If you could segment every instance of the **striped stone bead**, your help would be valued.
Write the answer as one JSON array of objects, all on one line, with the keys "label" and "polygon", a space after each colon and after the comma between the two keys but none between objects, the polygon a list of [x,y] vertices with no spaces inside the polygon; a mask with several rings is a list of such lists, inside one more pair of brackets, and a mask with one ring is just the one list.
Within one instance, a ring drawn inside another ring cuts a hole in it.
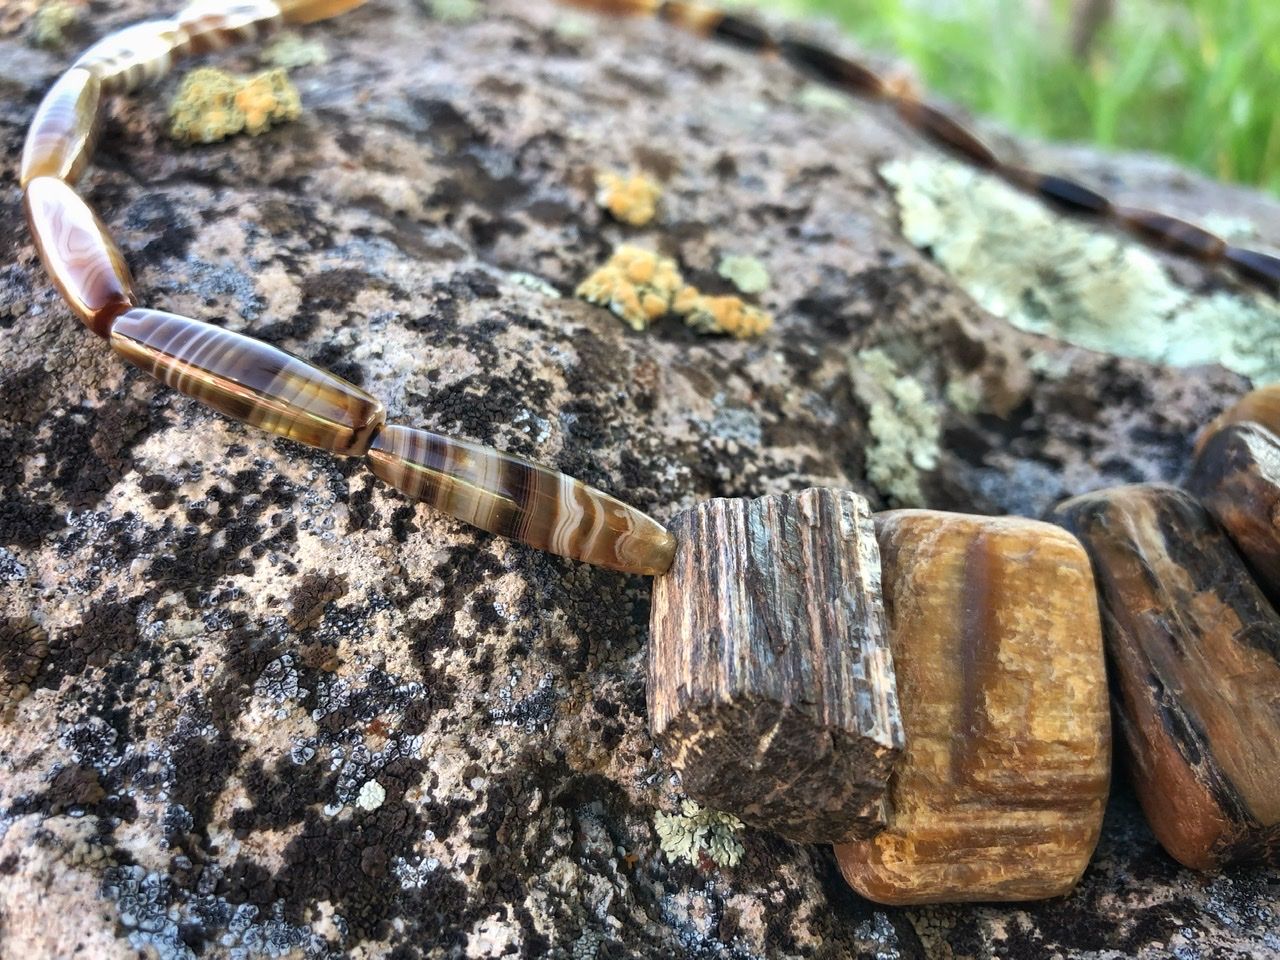
[{"label": "striped stone bead", "polygon": [[279,29],[283,22],[282,10],[273,0],[245,0],[229,3],[224,0],[195,0],[175,16],[175,20],[185,36],[192,54],[200,54],[224,49],[239,43],[260,39]]},{"label": "striped stone bead", "polygon": [[302,24],[309,23],[337,16],[363,4],[366,0],[279,0],[279,5],[285,22]]},{"label": "striped stone bead", "polygon": [[340,455],[361,456],[367,452],[372,438],[385,419],[381,402],[349,382],[261,341],[198,320],[154,310],[133,309],[120,316],[110,332],[111,347],[124,359],[174,389],[230,417],[290,439]]},{"label": "striped stone bead", "polygon": [[136,303],[131,276],[122,254],[93,210],[61,179],[46,176],[33,179],[27,184],[24,196],[24,210],[39,255],[50,278],[74,313],[97,335],[107,337],[114,319]]},{"label": "striped stone bead", "polygon": [[94,73],[82,68],[73,68],[62,75],[50,89],[38,107],[27,134],[20,165],[20,185],[24,187],[33,179],[45,176],[56,177],[72,185],[78,180],[88,163],[95,145],[100,126],[101,83]]},{"label": "striped stone bead", "polygon": [[422,500],[445,513],[494,534],[509,537],[557,555],[628,573],[658,575],[671,566],[676,543],[672,534],[649,516],[602,492],[565,475],[495,449],[417,429],[388,424],[376,436],[367,456],[372,470],[380,478],[408,496]]},{"label": "striped stone bead", "polygon": [[170,70],[176,58],[188,51],[188,38],[175,19],[164,19],[138,23],[104,37],[82,54],[73,66],[90,70],[99,78],[104,93],[111,94],[128,92],[162,77]]}]

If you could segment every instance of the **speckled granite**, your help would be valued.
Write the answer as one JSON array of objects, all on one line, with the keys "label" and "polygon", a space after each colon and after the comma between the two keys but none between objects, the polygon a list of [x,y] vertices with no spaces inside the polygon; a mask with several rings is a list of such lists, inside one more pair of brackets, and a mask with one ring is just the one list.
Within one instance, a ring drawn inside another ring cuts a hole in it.
[{"label": "speckled granite", "polygon": [[[830,851],[743,829],[735,866],[667,859],[654,822],[681,809],[678,787],[645,731],[643,676],[647,584],[495,541],[396,498],[359,467],[242,430],[132,374],[66,313],[38,269],[19,211],[15,169],[26,120],[70,51],[35,51],[14,34],[0,40],[0,693],[0,955],[56,956],[648,957],[1255,957],[1280,954],[1277,877],[1248,871],[1210,879],[1181,870],[1157,848],[1123,782],[1115,792],[1097,860],[1071,897],[1025,908],[876,909],[844,888]],[[191,150],[165,139],[165,99],[179,80],[115,108],[85,189],[120,238],[148,304],[227,322],[329,365],[386,397],[394,416],[541,458],[664,516],[698,499],[848,485],[884,507],[895,489],[916,489],[930,507],[1037,515],[1060,497],[1115,482],[1182,477],[1193,431],[1246,386],[1221,368],[1178,370],[1094,354],[1016,330],[978,308],[942,269],[901,237],[893,192],[877,171],[922,148],[874,108],[829,109],[786,70],[643,23],[608,26],[565,16],[542,0],[497,0],[474,22],[440,24],[408,0],[374,0],[366,9],[307,34],[325,38],[332,62],[295,71],[305,116],[262,137]],[[669,323],[635,334],[604,310],[551,295],[527,273],[566,293],[625,240],[658,245],[704,290],[728,290],[716,267],[726,254],[758,257],[775,281],[762,300],[779,322],[762,342],[707,339]],[[1138,201],[1250,217],[1280,245],[1280,204],[1194,179],[1159,163],[1072,151],[1059,159]],[[867,482],[869,394],[855,383],[859,353],[908,379],[879,415],[928,402],[942,425],[929,458],[898,457],[913,483]],[[666,186],[657,220],[640,233],[608,222],[593,203],[598,169],[644,169]],[[123,0],[72,34],[77,44],[146,13],[146,3]],[[1175,264],[1178,281],[1207,296],[1226,282]],[[219,64],[256,70],[253,54],[237,53]]]}]

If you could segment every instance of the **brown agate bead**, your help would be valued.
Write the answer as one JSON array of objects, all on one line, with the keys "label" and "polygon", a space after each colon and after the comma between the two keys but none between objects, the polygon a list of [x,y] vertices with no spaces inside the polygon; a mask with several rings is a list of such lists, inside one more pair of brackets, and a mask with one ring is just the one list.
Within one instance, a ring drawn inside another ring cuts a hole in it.
[{"label": "brown agate bead", "polygon": [[135,304],[132,280],[123,256],[96,214],[63,180],[52,177],[38,177],[27,184],[24,196],[24,210],[38,252],[49,276],[73,312],[96,334],[107,338],[113,319]]},{"label": "brown agate bead", "polygon": [[1280,439],[1269,430],[1255,423],[1244,422],[1228,426],[1212,435],[1197,458],[1189,485],[1209,511],[1227,531],[1250,564],[1264,590],[1274,603],[1280,603]]},{"label": "brown agate bead", "polygon": [[90,70],[100,79],[103,93],[112,94],[128,92],[162,77],[168,73],[177,57],[187,50],[188,38],[175,19],[144,21],[103,37],[79,57],[73,66]]},{"label": "brown agate bead", "polygon": [[463,521],[500,536],[509,537],[554,554],[624,572],[648,575],[663,573],[670,565],[676,542],[670,533],[653,519],[609,495],[565,475],[495,449],[417,429],[390,424],[378,432],[367,455],[373,473],[399,491]]},{"label": "brown agate bead", "polygon": [[1171,855],[1190,868],[1209,869],[1240,861],[1280,862],[1280,620],[1250,576],[1238,553],[1204,508],[1190,494],[1164,485],[1139,485],[1108,490],[1067,501],[1056,510],[1056,518],[1079,535],[1093,560],[1106,622],[1106,639],[1112,671],[1112,700],[1127,742],[1132,779],[1154,833]]},{"label": "brown agate bead", "polygon": [[1030,520],[904,510],[877,515],[876,525],[883,565],[883,588],[906,745],[891,778],[887,829],[869,840],[835,847],[844,878],[864,897],[886,904],[1032,900],[1063,894],[1076,885],[1099,837],[1109,784],[1110,734],[1100,616],[1088,558],[1078,541],[1058,528]]},{"label": "brown agate bead", "polygon": [[273,0],[240,0],[236,2],[221,0],[196,0],[176,15],[175,20],[184,34],[191,53],[198,54],[224,49],[235,44],[259,39],[279,28],[283,21],[281,9]]},{"label": "brown agate bead", "polygon": [[109,335],[113,349],[126,360],[172,388],[228,416],[298,442],[346,456],[363,456],[385,416],[381,402],[352,384],[268,344],[201,321],[155,310],[133,309],[118,318]]},{"label": "brown agate bead", "polygon": [[362,5],[366,0],[277,0],[285,22],[303,24],[334,17]]},{"label": "brown agate bead", "polygon": [[20,167],[20,185],[24,187],[33,179],[45,176],[56,177],[72,185],[78,180],[88,163],[95,145],[100,124],[101,85],[96,75],[82,68],[73,68],[62,75],[50,89],[38,107],[27,134]]},{"label": "brown agate bead", "polygon": [[648,707],[652,732],[681,776],[683,789],[694,799],[797,841],[826,842],[870,836],[884,826],[884,802],[893,763],[904,743],[880,592],[880,559],[867,502],[853,492],[812,488],[795,495],[705,501],[678,516],[671,524],[679,543],[671,571],[654,582],[650,624]]},{"label": "brown agate bead", "polygon": [[1224,411],[1210,423],[1197,440],[1196,450],[1198,454],[1213,435],[1230,424],[1244,422],[1254,422],[1266,428],[1275,434],[1280,435],[1280,383],[1256,389],[1248,393],[1233,405]]}]

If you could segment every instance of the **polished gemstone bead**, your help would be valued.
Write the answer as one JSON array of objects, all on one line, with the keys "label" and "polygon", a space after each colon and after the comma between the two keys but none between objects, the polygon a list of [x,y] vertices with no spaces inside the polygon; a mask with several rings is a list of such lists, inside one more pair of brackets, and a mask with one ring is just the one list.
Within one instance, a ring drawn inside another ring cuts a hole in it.
[{"label": "polished gemstone bead", "polygon": [[779,50],[783,58],[799,71],[816,79],[860,96],[879,96],[884,91],[884,81],[870,69],[823,46],[799,39],[785,38],[779,42]]},{"label": "polished gemstone bead", "polygon": [[1256,423],[1244,422],[1230,425],[1216,432],[1208,441],[1197,457],[1189,483],[1191,489],[1229,534],[1252,568],[1261,586],[1274,604],[1280,604],[1280,437]]},{"label": "polished gemstone bead", "polygon": [[221,0],[196,0],[176,15],[175,20],[185,35],[192,54],[199,54],[223,49],[238,43],[256,40],[268,35],[283,24],[283,16],[279,6],[272,0],[240,0],[236,2]]},{"label": "polished gemstone bead", "polygon": [[1280,435],[1280,383],[1252,390],[1214,419],[1198,438],[1196,449],[1198,453],[1218,431],[1233,423],[1254,422],[1266,428],[1275,434]]},{"label": "polished gemstone bead", "polygon": [[864,897],[886,904],[1040,899],[1068,892],[1083,872],[1098,839],[1109,786],[1110,734],[1100,615],[1088,558],[1076,539],[1052,525],[1016,518],[991,518],[927,511],[895,511],[877,515],[876,527],[882,559],[884,597],[906,745],[890,782],[887,829],[869,840],[835,847],[838,861],[848,882]]},{"label": "polished gemstone bead", "polygon": [[346,456],[363,456],[385,416],[381,402],[352,384],[266,343],[201,321],[155,310],[133,309],[118,318],[110,333],[111,346],[123,358],[172,388],[228,416],[298,442]]},{"label": "polished gemstone bead", "polygon": [[697,801],[797,841],[830,842],[869,836],[884,826],[884,803],[893,764],[904,743],[880,590],[880,558],[867,501],[853,492],[815,488],[791,495],[707,500],[678,515],[672,523],[679,545],[670,572],[654,581],[650,621],[648,711],[653,735],[680,776],[683,790]]},{"label": "polished gemstone bead", "polygon": [[33,179],[44,176],[56,177],[70,184],[76,183],[87,165],[95,145],[100,125],[101,84],[96,75],[86,69],[74,68],[63,74],[50,89],[39,106],[29,128],[23,151],[20,170],[20,185],[25,186]]},{"label": "polished gemstone bead", "polygon": [[903,119],[942,147],[954,151],[976,165],[985,168],[995,168],[999,162],[993,151],[972,132],[945,112],[912,96],[899,96],[894,99],[894,105],[898,113]]},{"label": "polished gemstone bead", "polygon": [[165,19],[138,23],[104,37],[82,54],[73,65],[93,71],[101,82],[103,92],[109,94],[128,92],[162,77],[170,70],[177,57],[188,50],[188,38],[175,19]]},{"label": "polished gemstone bead", "polygon": [[1162,213],[1138,208],[1120,207],[1112,211],[1115,218],[1133,233],[1153,244],[1163,247],[1179,254],[1211,261],[1219,259],[1227,248],[1226,242],[1214,234],[1198,226]]},{"label": "polished gemstone bead", "polygon": [[1275,294],[1280,295],[1280,256],[1232,246],[1228,246],[1224,254],[1224,260],[1242,276],[1269,289]]},{"label": "polished gemstone bead", "polygon": [[417,429],[390,424],[378,432],[367,455],[371,469],[380,478],[408,496],[420,500],[449,515],[497,535],[509,537],[550,553],[624,572],[649,575],[663,573],[670,565],[675,546],[673,536],[652,518],[602,492],[565,475],[495,449]]},{"label": "polished gemstone bead", "polygon": [[49,276],[73,312],[94,332],[103,337],[108,336],[112,321],[135,303],[131,276],[122,254],[95,213],[63,180],[53,177],[37,177],[27,184],[24,196],[24,209],[37,250]]},{"label": "polished gemstone bead", "polygon": [[286,23],[308,23],[337,16],[363,4],[366,0],[277,0]]},{"label": "polished gemstone bead", "polygon": [[1127,744],[1131,779],[1155,835],[1173,857],[1191,868],[1212,869],[1234,862],[1261,861],[1280,865],[1280,617],[1264,597],[1228,538],[1192,494],[1163,485],[1141,485],[1107,490],[1069,500],[1055,511],[1055,518],[1078,534],[1092,558],[1103,608],[1115,711]]}]

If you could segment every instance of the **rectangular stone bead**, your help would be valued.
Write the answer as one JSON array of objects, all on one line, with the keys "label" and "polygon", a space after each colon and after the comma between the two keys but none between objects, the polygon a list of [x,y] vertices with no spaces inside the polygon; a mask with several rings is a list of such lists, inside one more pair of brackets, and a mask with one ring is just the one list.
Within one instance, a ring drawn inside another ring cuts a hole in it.
[{"label": "rectangular stone bead", "polygon": [[880,595],[880,559],[866,500],[851,492],[812,488],[795,495],[709,500],[682,513],[671,523],[679,546],[670,572],[654,581],[650,628],[648,704],[651,728],[692,798],[797,841],[826,842],[868,835],[883,827],[884,801],[890,769],[904,742]]},{"label": "rectangular stone bead", "polygon": [[111,347],[124,359],[170,387],[234,419],[299,442],[345,456],[364,456],[385,416],[381,402],[349,382],[261,341],[197,320],[155,310],[133,309],[118,317],[110,332]]},{"label": "rectangular stone bead", "polygon": [[99,78],[104,93],[111,94],[130,92],[167,74],[176,59],[188,50],[189,39],[175,19],[161,19],[135,24],[108,35],[93,45],[76,60],[74,67],[90,70]]},{"label": "rectangular stone bead", "polygon": [[1189,484],[1190,488],[1228,533],[1253,570],[1259,583],[1273,604],[1280,603],[1280,437],[1256,423],[1240,422],[1215,432],[1197,456]]},{"label": "rectangular stone bead", "polygon": [[1280,622],[1229,540],[1194,496],[1165,485],[1140,485],[1107,490],[1066,501],[1054,516],[1082,539],[1093,562],[1103,607],[1115,713],[1124,736],[1133,784],[1155,835],[1173,857],[1191,868],[1209,869],[1244,861],[1280,862]]},{"label": "rectangular stone bead", "polygon": [[22,188],[37,177],[55,177],[71,185],[78,181],[89,161],[97,140],[100,124],[101,85],[96,75],[82,68],[73,68],[65,73],[55,82],[41,102],[29,127],[22,154],[19,179]]},{"label": "rectangular stone bead", "polygon": [[1083,872],[1098,840],[1109,786],[1110,733],[1100,616],[1088,559],[1079,542],[1056,526],[1019,518],[994,518],[905,509],[877,515],[876,528],[882,558],[884,596],[906,743],[889,785],[887,829],[870,839],[835,847],[845,879],[863,896],[881,903],[902,905],[962,901],[1023,901],[1057,896],[1071,890]]},{"label": "rectangular stone bead", "polygon": [[496,449],[426,431],[389,424],[379,431],[367,454],[373,473],[396,489],[447,514],[496,535],[508,537],[561,556],[628,573],[654,575],[667,571],[676,545],[671,533],[650,517],[607,494],[566,475]]},{"label": "rectangular stone bead", "polygon": [[66,182],[55,177],[37,177],[27,184],[24,194],[24,211],[37,250],[48,275],[72,311],[97,335],[107,337],[114,319],[135,304],[132,279],[122,254],[95,213]]}]

